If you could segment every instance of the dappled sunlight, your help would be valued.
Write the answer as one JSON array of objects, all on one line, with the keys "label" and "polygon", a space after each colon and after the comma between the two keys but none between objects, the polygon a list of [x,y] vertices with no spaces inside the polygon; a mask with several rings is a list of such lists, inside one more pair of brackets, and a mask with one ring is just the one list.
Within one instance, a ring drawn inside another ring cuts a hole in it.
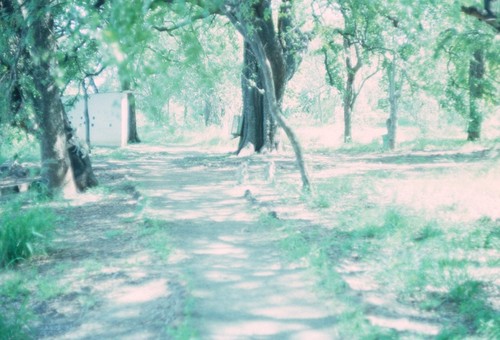
[{"label": "dappled sunlight", "polygon": [[371,315],[366,316],[372,324],[383,327],[388,328],[394,329],[402,332],[409,331],[422,334],[431,335],[437,335],[439,332],[439,327],[428,323],[427,322],[423,323],[413,320],[406,318],[397,318],[385,317],[378,315],[377,316]]},{"label": "dappled sunlight", "polygon": [[166,283],[166,279],[160,279],[149,282],[142,284],[138,284],[132,287],[116,288],[105,297],[110,300],[115,304],[146,303],[144,302],[152,301],[159,298],[159,297],[167,295]]},{"label": "dappled sunlight", "polygon": [[212,243],[208,244],[198,244],[199,249],[195,250],[194,253],[204,255],[202,254],[210,255],[231,256],[237,258],[244,258],[247,256],[245,250],[226,243]]}]

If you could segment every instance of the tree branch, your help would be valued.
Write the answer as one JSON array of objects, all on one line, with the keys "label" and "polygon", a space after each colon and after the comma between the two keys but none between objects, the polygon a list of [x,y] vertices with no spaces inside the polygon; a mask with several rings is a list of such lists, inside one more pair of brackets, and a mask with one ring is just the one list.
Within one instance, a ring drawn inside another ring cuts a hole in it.
[{"label": "tree branch", "polygon": [[500,31],[500,22],[498,19],[497,15],[494,14],[490,11],[483,11],[473,6],[461,6],[461,11],[467,15],[472,16],[485,23],[493,27],[497,32],[498,34]]},{"label": "tree branch", "polygon": [[166,32],[170,34],[173,31],[189,25],[193,23],[195,21],[207,18],[213,15],[218,14],[218,11],[213,11],[215,12],[209,11],[211,12],[206,12],[200,13],[178,23],[168,27],[165,27],[153,26],[153,28],[160,32]]}]

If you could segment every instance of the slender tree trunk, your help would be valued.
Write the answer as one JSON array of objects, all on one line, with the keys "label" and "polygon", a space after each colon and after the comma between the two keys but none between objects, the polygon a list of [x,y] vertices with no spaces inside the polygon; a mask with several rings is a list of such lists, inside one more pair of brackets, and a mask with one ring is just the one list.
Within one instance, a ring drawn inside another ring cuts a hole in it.
[{"label": "slender tree trunk", "polygon": [[[360,57],[358,46],[353,44],[351,41],[344,36],[343,41],[345,57],[345,65],[347,73],[347,77],[344,90],[343,97],[344,125],[344,143],[352,143],[352,117],[355,100],[357,95],[355,91],[354,84],[357,73],[362,66],[361,55]],[[353,46],[355,51],[356,62],[353,66],[351,57]]]},{"label": "slender tree trunk", "polygon": [[141,141],[138,135],[137,124],[136,106],[136,102],[135,97],[133,93],[128,93],[127,96],[129,108],[129,120],[128,143],[140,143]]},{"label": "slender tree trunk", "polygon": [[134,94],[130,92],[131,88],[130,80],[123,80],[121,86],[122,84],[122,91],[127,92],[128,108],[128,143],[140,143],[141,141],[138,135],[137,129],[136,112],[136,107],[135,98]]},{"label": "slender tree trunk", "polygon": [[348,67],[348,74],[346,82],[346,85],[343,96],[344,125],[344,143],[352,143],[352,111],[353,105],[352,107],[354,92],[354,86],[355,72],[352,68]]},{"label": "slender tree trunk", "polygon": [[478,103],[483,94],[483,88],[482,81],[485,73],[484,58],[484,53],[480,50],[476,50],[473,55],[473,59],[470,61],[469,72],[469,112],[469,117],[467,133],[468,133],[467,140],[472,141],[479,140],[481,136],[482,115]]},{"label": "slender tree trunk", "polygon": [[390,111],[390,115],[387,121],[387,131],[388,129],[387,138],[387,147],[392,150],[394,150],[396,145],[397,119],[398,121],[398,104],[399,96],[397,87],[396,82],[396,60],[393,59],[390,64],[387,70],[388,74],[389,88],[389,97]]},{"label": "slender tree trunk", "polygon": [[84,79],[82,82],[82,86],[84,94],[84,114],[85,132],[85,136],[87,145],[89,150],[91,149],[90,128],[89,103],[88,105],[89,100],[88,89],[86,86],[85,81]]}]

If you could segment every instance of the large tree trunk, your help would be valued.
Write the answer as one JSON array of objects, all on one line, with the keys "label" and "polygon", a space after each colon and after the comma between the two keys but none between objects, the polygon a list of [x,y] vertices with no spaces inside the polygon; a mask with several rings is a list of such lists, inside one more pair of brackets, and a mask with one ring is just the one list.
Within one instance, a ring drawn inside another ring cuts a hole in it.
[{"label": "large tree trunk", "polygon": [[483,92],[483,88],[482,81],[485,73],[484,58],[484,53],[480,50],[474,51],[473,58],[470,62],[469,71],[469,106],[469,117],[467,133],[468,133],[467,140],[472,141],[479,140],[481,136],[482,114],[478,106],[478,101],[482,98]]},{"label": "large tree trunk", "polygon": [[[247,13],[242,13],[237,2],[233,4],[232,10],[227,6],[222,9],[224,14],[228,17],[238,31],[241,33],[252,52],[260,72],[263,88],[258,90],[263,91],[265,103],[264,106],[272,117],[285,132],[294,150],[302,181],[302,187],[305,192],[311,192],[311,185],[301,146],[293,130],[288,124],[282,114],[281,109],[281,102],[285,89],[286,81],[290,79],[296,69],[297,63],[297,59],[293,58],[289,59],[290,65],[285,64],[286,53],[284,53],[281,45],[277,43],[277,37],[273,40],[269,40],[273,35],[268,33],[275,32],[271,21],[271,26],[262,26],[265,17],[272,17],[269,15],[264,15],[264,12],[271,9],[269,1],[260,1],[256,10],[256,18],[249,18]],[[285,0],[282,6],[288,6],[289,2]],[[281,56],[280,62],[272,59]],[[262,14],[257,10],[262,10]],[[279,50],[275,49],[279,46]]]},{"label": "large tree trunk", "polygon": [[53,19],[49,14],[43,15],[47,10],[42,2],[34,1],[27,6],[32,11],[27,15],[33,18],[31,25],[34,37],[30,53],[32,65],[31,74],[35,88],[37,93],[33,96],[39,133],[42,166],[41,175],[50,192],[60,189],[65,192],[72,192],[76,189],[68,151],[64,126],[63,107],[58,88],[51,73],[52,51],[55,45],[52,34],[53,28]]},{"label": "large tree trunk", "polygon": [[252,143],[255,151],[259,152],[265,144],[264,119],[264,95],[262,92],[262,84],[260,72],[254,55],[248,43],[244,43],[244,57],[242,77],[241,81],[242,87],[243,102],[242,129],[237,153]]},{"label": "large tree trunk", "polygon": [[[33,88],[29,88],[38,128],[36,132],[40,142],[41,158],[41,173],[42,181],[46,186],[49,194],[59,190],[66,193],[76,192],[76,187],[82,190],[90,186],[97,185],[88,154],[85,156],[84,167],[78,167],[75,155],[71,151],[70,142],[74,140],[70,134],[71,129],[60,96],[60,91],[51,72],[54,62],[53,58],[55,46],[53,21],[48,5],[38,1],[30,1],[22,5],[10,6],[19,10],[15,15],[24,19],[22,32],[31,31],[33,35],[32,44],[27,50],[26,57],[26,69],[22,70],[28,73],[33,82]],[[26,11],[21,13],[21,6],[25,6]],[[87,177],[86,181],[82,180],[82,176]],[[19,39],[27,39],[23,35]]]},{"label": "large tree trunk", "polygon": [[[292,22],[292,7],[290,1],[283,1],[280,8],[277,33],[271,14],[271,0],[261,0],[252,5],[253,17],[247,14],[246,21],[255,28],[255,33],[264,44],[264,48],[271,67],[276,99],[280,112],[287,82],[294,74],[300,62],[299,54],[306,46],[296,46],[301,43],[298,31],[290,32],[296,29]],[[238,152],[250,143],[254,145],[256,152],[265,149],[273,150],[277,147],[276,139],[277,122],[266,104],[268,94],[264,91],[263,72],[252,48],[249,47],[249,42],[245,41],[244,56],[244,63],[242,75],[243,109],[243,123]],[[294,40],[290,37],[295,33]]]}]

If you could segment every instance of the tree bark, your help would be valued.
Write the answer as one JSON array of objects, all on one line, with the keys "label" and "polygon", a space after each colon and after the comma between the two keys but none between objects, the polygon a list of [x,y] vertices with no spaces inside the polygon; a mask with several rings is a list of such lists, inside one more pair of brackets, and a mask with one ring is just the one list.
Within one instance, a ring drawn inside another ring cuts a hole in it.
[{"label": "tree bark", "polygon": [[[305,40],[296,29],[292,21],[292,6],[290,0],[283,1],[280,7],[278,23],[278,31],[276,31],[271,14],[271,0],[259,0],[251,6],[253,14],[246,14],[245,20],[252,28],[263,44],[266,55],[270,63],[274,84],[275,95],[278,107],[281,108],[287,82],[292,77],[300,63],[300,53],[306,47],[299,45]],[[277,147],[276,138],[277,122],[266,104],[268,94],[263,89],[263,72],[262,67],[254,55],[255,51],[249,47],[249,42],[245,41],[244,56],[244,63],[242,75],[243,115],[243,125],[238,152],[250,143],[254,145],[255,151],[259,152],[265,149],[273,150]],[[242,4],[233,4],[237,11]]]},{"label": "tree bark", "polygon": [[81,191],[85,191],[87,189],[98,185],[98,181],[93,172],[90,156],[90,150],[88,146],[84,145],[76,135],[74,130],[71,126],[69,119],[63,106],[63,119],[67,143],[67,148],[73,173],[73,177],[77,188]]},{"label": "tree bark", "polygon": [[353,88],[354,86],[355,73],[352,69],[348,67],[348,74],[346,82],[346,86],[344,90],[343,99],[344,124],[344,143],[352,143],[352,114],[354,90]]},{"label": "tree bark", "polygon": [[257,61],[248,43],[245,41],[244,48],[243,68],[241,81],[243,101],[242,128],[237,154],[249,144],[253,145],[254,151],[258,152],[261,151],[265,144],[264,119],[264,95],[261,91],[262,85],[261,75],[258,68]]},{"label": "tree bark", "polygon": [[484,58],[484,54],[482,50],[476,50],[474,53],[469,66],[469,118],[467,132],[468,133],[467,140],[472,141],[479,140],[481,136],[482,114],[479,107],[478,102],[482,97],[483,93],[483,87],[482,83],[485,71]]},{"label": "tree bark", "polygon": [[126,92],[128,105],[128,143],[140,143],[141,141],[138,135],[137,129],[136,108],[135,98],[134,93],[130,92],[131,88],[130,80],[123,80],[121,86],[122,84],[122,92]]},{"label": "tree bark", "polygon": [[52,34],[53,28],[53,19],[43,4],[33,1],[29,7],[32,11],[31,15],[33,19],[31,26],[34,36],[33,43],[30,53],[32,67],[31,72],[36,93],[33,97],[37,121],[40,131],[38,135],[40,140],[42,166],[41,171],[42,178],[50,192],[60,189],[65,192],[71,192],[76,190],[70,159],[67,148],[67,143],[64,126],[63,107],[57,86],[51,72],[52,55],[55,44]]},{"label": "tree bark", "polygon": [[[353,43],[344,35],[343,41],[345,56],[346,54],[345,61],[347,76],[343,96],[344,124],[344,143],[352,143],[352,117],[353,109],[356,98],[356,92],[354,88],[354,84],[357,73],[363,65],[360,57],[358,46]],[[354,44],[354,46],[356,61],[355,65],[352,64],[351,57],[351,49]]]},{"label": "tree bark", "polygon": [[268,107],[269,105],[270,112],[284,131],[288,138],[293,148],[298,166],[300,171],[303,191],[307,193],[311,193],[312,189],[307,167],[303,155],[302,148],[298,139],[291,127],[289,126],[281,112],[281,110],[274,92],[275,91],[271,64],[266,56],[262,42],[257,37],[252,44],[252,48],[258,56],[257,60],[263,72],[263,78],[264,90],[271,95],[266,96]]},{"label": "tree bark", "polygon": [[393,59],[390,63],[387,70],[388,73],[389,93],[390,115],[387,121],[387,147],[392,150],[394,150],[396,145],[397,119],[398,121],[398,102],[399,96],[397,87],[396,82],[396,60]]},{"label": "tree bark", "polygon": [[89,109],[88,100],[89,102],[88,88],[86,87],[85,80],[83,80],[82,83],[82,87],[84,94],[83,101],[84,99],[84,112],[85,132],[85,137],[88,149],[90,150],[91,149],[90,128],[90,122]]},{"label": "tree bark", "polygon": [[[283,95],[287,77],[285,72],[279,75],[274,75],[271,59],[275,55],[269,51],[266,45],[268,41],[261,32],[248,22],[248,18],[242,17],[241,13],[229,11],[225,7],[223,11],[233,24],[237,30],[241,33],[252,52],[254,56],[261,73],[265,102],[269,112],[286,134],[293,148],[298,166],[300,171],[303,191],[309,194],[312,190],[307,167],[303,155],[302,148],[292,128],[289,126],[281,112],[281,100]],[[277,79],[284,79],[284,82],[277,82],[284,87],[278,89],[275,86]]]},{"label": "tree bark", "polygon": [[[24,68],[20,72],[26,72],[32,81],[32,86],[27,86],[27,92],[32,101],[28,104],[33,105],[35,113],[35,118],[38,126],[36,134],[40,142],[41,164],[41,172],[42,182],[50,194],[59,191],[66,193],[75,192],[77,187],[82,190],[90,186],[97,185],[87,153],[84,167],[77,168],[74,164],[74,157],[69,149],[71,136],[67,133],[71,130],[60,95],[60,90],[52,73],[52,68],[55,63],[54,56],[55,44],[53,19],[48,5],[43,2],[35,1],[14,5],[10,4],[12,9],[16,8],[17,12],[12,14],[18,16],[20,27],[19,31],[25,34],[29,29],[33,38],[30,45],[27,49]],[[85,181],[80,180],[83,173],[90,179]],[[20,34],[19,39],[26,39],[26,36]]]}]

